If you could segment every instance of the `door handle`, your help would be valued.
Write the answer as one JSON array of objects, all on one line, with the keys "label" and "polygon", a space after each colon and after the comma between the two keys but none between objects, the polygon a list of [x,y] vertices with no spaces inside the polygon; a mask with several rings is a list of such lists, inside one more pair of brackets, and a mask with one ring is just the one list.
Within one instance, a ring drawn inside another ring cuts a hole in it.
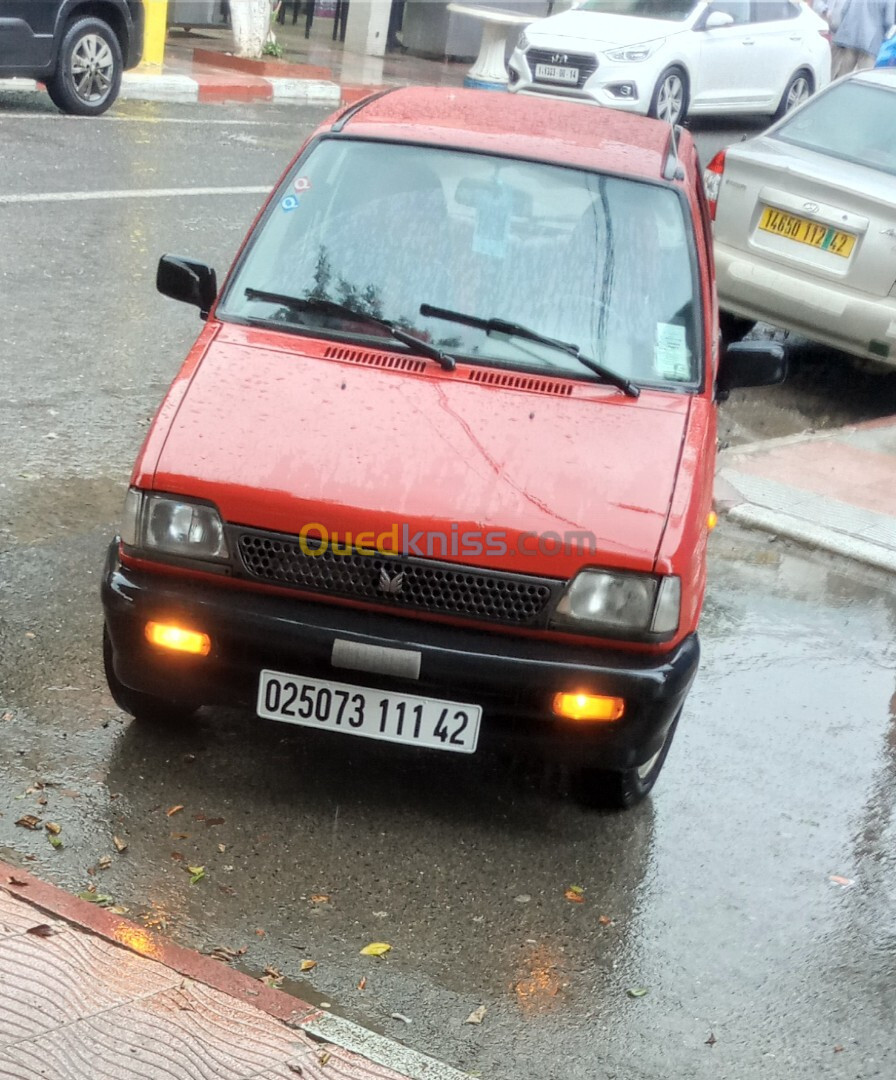
[{"label": "door handle", "polygon": [[743,39],[742,44],[746,45],[750,45],[750,46],[755,44],[755,39]]}]

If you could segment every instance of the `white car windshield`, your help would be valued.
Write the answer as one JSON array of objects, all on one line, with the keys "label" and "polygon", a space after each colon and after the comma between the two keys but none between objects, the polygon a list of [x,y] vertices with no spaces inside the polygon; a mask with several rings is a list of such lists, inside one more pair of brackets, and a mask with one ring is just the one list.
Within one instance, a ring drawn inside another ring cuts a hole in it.
[{"label": "white car windshield", "polygon": [[[692,232],[687,229],[683,200],[669,187],[575,169],[449,149],[332,138],[318,142],[285,180],[251,240],[217,312],[220,318],[275,326],[294,333],[379,342],[389,331],[332,309],[335,303],[389,323],[458,359],[479,364],[585,379],[596,377],[574,357],[532,335],[576,345],[587,358],[640,385],[680,388],[699,384],[701,370]],[[477,321],[498,319],[525,328],[530,336],[478,326],[447,316],[447,312]]]},{"label": "white car windshield", "polygon": [[857,81],[847,81],[836,85],[810,102],[773,133],[773,138],[848,161],[896,174],[896,92]]},{"label": "white car windshield", "polygon": [[693,0],[585,0],[577,9],[608,14],[666,21],[681,21],[687,19],[694,10],[696,5]]}]

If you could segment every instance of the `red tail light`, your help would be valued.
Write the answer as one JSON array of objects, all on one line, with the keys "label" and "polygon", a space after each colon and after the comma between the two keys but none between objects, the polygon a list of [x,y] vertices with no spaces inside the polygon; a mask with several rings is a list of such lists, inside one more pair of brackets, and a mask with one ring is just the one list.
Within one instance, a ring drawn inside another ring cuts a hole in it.
[{"label": "red tail light", "polygon": [[726,150],[722,150],[715,155],[703,172],[703,184],[709,206],[710,216],[715,221],[717,202],[724,170]]}]

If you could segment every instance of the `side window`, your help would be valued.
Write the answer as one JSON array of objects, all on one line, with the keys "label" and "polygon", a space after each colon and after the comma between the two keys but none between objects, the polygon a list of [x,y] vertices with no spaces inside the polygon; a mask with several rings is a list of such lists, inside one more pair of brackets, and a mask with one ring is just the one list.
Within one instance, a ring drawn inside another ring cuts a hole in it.
[{"label": "side window", "polygon": [[790,0],[754,0],[754,11],[753,22],[768,22],[785,20],[798,17],[800,11],[799,4]]},{"label": "side window", "polygon": [[734,20],[734,24],[746,24],[751,22],[751,0],[714,0],[710,7],[710,11],[715,11],[730,15]]}]

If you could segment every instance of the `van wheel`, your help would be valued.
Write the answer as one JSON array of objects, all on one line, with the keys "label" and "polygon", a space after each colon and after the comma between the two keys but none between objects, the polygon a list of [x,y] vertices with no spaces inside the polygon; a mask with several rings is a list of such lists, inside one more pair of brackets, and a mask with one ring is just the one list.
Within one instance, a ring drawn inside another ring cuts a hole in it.
[{"label": "van wheel", "polygon": [[593,768],[581,768],[575,777],[574,796],[581,805],[589,808],[617,810],[630,808],[643,800],[653,788],[666,760],[681,714],[680,709],[668,731],[663,745],[650,759],[641,765],[626,770],[614,772]]},{"label": "van wheel", "polygon": [[680,67],[670,67],[661,74],[654,90],[649,109],[649,115],[673,125],[683,123],[686,117],[689,103],[687,77]]},{"label": "van wheel", "polygon": [[119,93],[123,69],[122,51],[117,38],[108,23],[96,18],[88,17],[73,20],[63,36],[53,76],[47,82],[47,90],[51,99],[61,111],[74,115],[99,116],[112,105]]},{"label": "van wheel", "polygon": [[103,660],[105,676],[110,693],[116,705],[123,711],[133,716],[136,720],[171,726],[188,723],[200,707],[196,704],[171,700],[137,691],[125,686],[116,676],[113,665],[111,641],[105,624],[103,630]]},{"label": "van wheel", "polygon": [[779,104],[772,117],[773,121],[779,120],[810,97],[814,90],[811,75],[804,70],[800,70],[792,77],[786,88]]}]

